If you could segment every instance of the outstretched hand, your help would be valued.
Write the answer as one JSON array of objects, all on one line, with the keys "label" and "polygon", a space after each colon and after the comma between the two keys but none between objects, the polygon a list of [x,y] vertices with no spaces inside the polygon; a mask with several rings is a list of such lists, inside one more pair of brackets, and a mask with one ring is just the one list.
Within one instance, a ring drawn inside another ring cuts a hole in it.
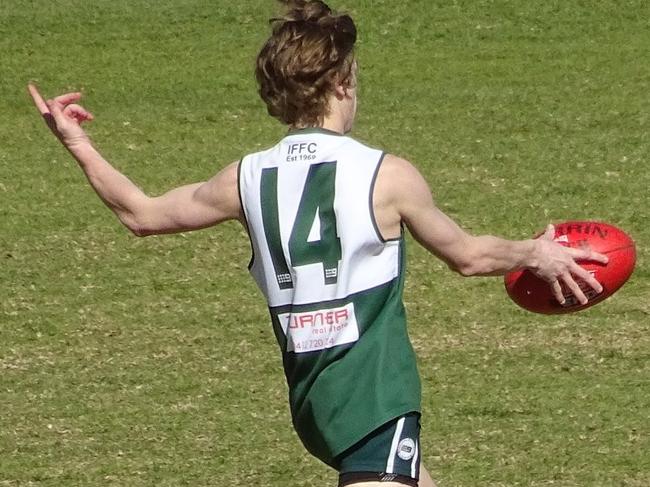
[{"label": "outstretched hand", "polygon": [[88,136],[80,125],[84,122],[93,120],[93,115],[80,105],[76,103],[81,99],[82,95],[79,92],[67,93],[45,101],[34,84],[29,83],[28,90],[34,103],[48,126],[52,132],[67,148],[71,148],[77,144],[89,142]]},{"label": "outstretched hand", "polygon": [[541,258],[538,265],[533,271],[537,276],[548,282],[557,301],[562,305],[565,301],[562,284],[571,291],[581,304],[586,304],[588,299],[577,281],[582,281],[598,293],[602,292],[602,287],[592,274],[579,265],[576,261],[591,261],[606,264],[608,260],[607,256],[594,251],[587,247],[583,248],[576,248],[566,247],[554,242],[555,234],[555,227],[549,224],[544,234],[538,239]]}]

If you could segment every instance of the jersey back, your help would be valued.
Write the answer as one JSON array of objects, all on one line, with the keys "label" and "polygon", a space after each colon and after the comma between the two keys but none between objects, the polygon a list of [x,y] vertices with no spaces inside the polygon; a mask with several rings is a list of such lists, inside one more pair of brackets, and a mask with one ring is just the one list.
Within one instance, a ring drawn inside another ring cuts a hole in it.
[{"label": "jersey back", "polygon": [[250,272],[267,300],[276,337],[282,351],[294,426],[306,448],[323,461],[336,467],[336,456],[390,419],[420,408],[420,385],[413,351],[408,338],[402,301],[404,258],[404,239],[384,240],[380,235],[374,217],[372,197],[374,184],[383,154],[348,137],[319,130],[304,130],[289,134],[273,148],[242,158],[239,170],[240,194],[253,250]]}]

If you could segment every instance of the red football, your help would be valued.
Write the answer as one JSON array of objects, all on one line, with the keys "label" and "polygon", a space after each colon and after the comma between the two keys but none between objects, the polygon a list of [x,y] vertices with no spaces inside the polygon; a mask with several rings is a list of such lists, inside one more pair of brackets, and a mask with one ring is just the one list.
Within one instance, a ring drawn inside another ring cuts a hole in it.
[{"label": "red football", "polygon": [[509,273],[504,278],[507,292],[511,299],[520,306],[530,311],[546,314],[567,313],[584,309],[604,300],[618,290],[628,279],[632,273],[636,262],[636,253],[634,241],[622,230],[612,225],[600,222],[586,221],[570,221],[555,225],[555,241],[566,246],[581,248],[587,246],[596,251],[607,255],[609,260],[606,265],[587,261],[578,263],[589,272],[603,285],[603,291],[598,294],[583,281],[577,281],[589,300],[587,304],[581,305],[569,290],[563,288],[566,301],[562,306],[554,297],[549,284],[526,269]]}]

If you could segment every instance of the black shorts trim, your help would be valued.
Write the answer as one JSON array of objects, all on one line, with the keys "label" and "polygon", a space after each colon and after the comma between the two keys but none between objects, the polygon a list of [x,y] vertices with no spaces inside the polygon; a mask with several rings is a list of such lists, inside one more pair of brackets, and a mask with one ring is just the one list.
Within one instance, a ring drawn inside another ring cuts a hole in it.
[{"label": "black shorts trim", "polygon": [[338,487],[343,487],[362,482],[393,482],[412,487],[418,487],[418,480],[405,475],[370,472],[349,472],[340,474],[339,479]]}]

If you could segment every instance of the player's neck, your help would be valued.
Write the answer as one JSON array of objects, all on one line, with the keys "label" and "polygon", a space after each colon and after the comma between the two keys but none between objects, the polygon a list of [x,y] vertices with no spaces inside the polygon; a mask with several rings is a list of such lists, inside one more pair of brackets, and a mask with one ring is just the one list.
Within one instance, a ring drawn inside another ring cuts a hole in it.
[{"label": "player's neck", "polygon": [[342,134],[343,135],[351,130],[355,115],[356,98],[353,98],[346,96],[339,97],[332,95],[329,101],[329,109],[327,114],[324,118],[321,128]]},{"label": "player's neck", "polygon": [[323,122],[322,126],[320,128],[341,134],[342,135],[346,133],[345,127],[345,123],[342,122],[344,121],[331,119],[326,118]]},{"label": "player's neck", "polygon": [[[332,96],[328,113],[323,118],[322,123],[311,128],[318,128],[344,135],[350,131],[355,117],[355,112],[348,99],[338,100],[336,97]],[[299,129],[308,128],[310,127],[293,126],[292,129]]]},{"label": "player's neck", "polygon": [[337,133],[343,135],[347,132],[345,122],[335,117],[326,117],[321,124],[313,126],[300,126],[296,125],[290,127],[290,131],[297,131],[309,129],[321,129],[325,131]]}]

